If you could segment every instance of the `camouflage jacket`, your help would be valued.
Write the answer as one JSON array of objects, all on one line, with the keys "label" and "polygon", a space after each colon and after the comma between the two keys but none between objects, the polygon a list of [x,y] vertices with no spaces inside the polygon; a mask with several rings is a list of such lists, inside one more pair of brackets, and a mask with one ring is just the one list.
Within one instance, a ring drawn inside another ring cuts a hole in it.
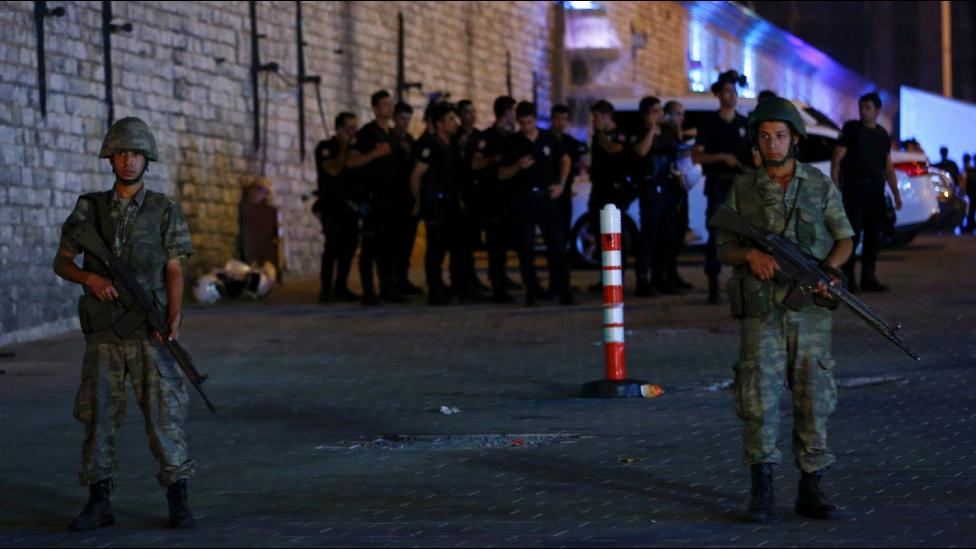
[{"label": "camouflage jacket", "polygon": [[[91,220],[102,237],[116,255],[130,266],[140,284],[153,299],[157,307],[165,314],[167,299],[165,272],[167,262],[172,259],[186,260],[193,252],[188,225],[178,206],[164,195],[142,188],[125,208],[114,190],[86,194],[80,197],[74,209],[62,226],[60,248],[77,254],[83,251],[79,245],[67,232],[77,223]],[[86,289],[79,307],[83,330],[88,333],[106,330],[124,310],[120,302],[104,303],[98,300]],[[111,279],[105,266],[95,258],[84,254],[83,269]]]},{"label": "camouflage jacket", "polygon": [[[743,216],[749,224],[761,231],[776,233],[796,244],[803,250],[819,260],[826,258],[836,241],[852,237],[854,233],[845,212],[841,194],[830,178],[814,167],[806,164],[797,163],[795,173],[785,190],[767,175],[765,169],[760,169],[752,174],[739,176],[735,179],[725,205]],[[773,294],[771,284],[763,285],[751,274],[748,264],[736,266],[734,278],[747,279],[742,281],[746,294],[765,291]],[[746,246],[731,232],[719,230],[716,239],[719,248],[733,244]],[[784,287],[775,287],[775,301],[780,304],[790,288]]]}]

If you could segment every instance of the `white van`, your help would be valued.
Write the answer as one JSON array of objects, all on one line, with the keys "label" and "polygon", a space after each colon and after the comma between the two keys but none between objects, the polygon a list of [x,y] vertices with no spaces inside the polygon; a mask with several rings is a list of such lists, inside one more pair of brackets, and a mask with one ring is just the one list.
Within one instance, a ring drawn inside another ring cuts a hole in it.
[{"label": "white van", "polygon": [[[902,241],[907,241],[924,228],[940,213],[938,198],[942,193],[931,173],[925,154],[893,151],[892,158],[898,177],[903,206],[896,214],[896,237]],[[810,163],[829,176],[832,153],[839,134],[839,127],[825,115],[803,102],[793,100],[805,121],[808,136],[801,145],[799,161]],[[707,202],[704,192],[704,179],[701,166],[693,163],[690,155],[694,141],[688,141],[679,150],[679,166],[689,187],[689,231],[686,237],[686,244],[691,247],[704,245],[707,240],[707,231],[705,215]],[[573,184],[573,228],[570,239],[572,260],[581,265],[599,265],[599,259],[596,235],[591,235],[587,206],[591,185],[586,175],[582,175]],[[682,97],[663,97],[662,101],[678,100],[685,108],[685,128],[698,127],[705,115],[718,109],[717,99],[708,93]],[[628,129],[638,127],[642,123],[638,111],[639,98],[608,99],[615,107],[618,126]],[[625,246],[636,239],[640,224],[638,201],[634,200],[625,213],[623,222]],[[737,110],[746,117],[755,107],[756,99],[739,98]]]}]

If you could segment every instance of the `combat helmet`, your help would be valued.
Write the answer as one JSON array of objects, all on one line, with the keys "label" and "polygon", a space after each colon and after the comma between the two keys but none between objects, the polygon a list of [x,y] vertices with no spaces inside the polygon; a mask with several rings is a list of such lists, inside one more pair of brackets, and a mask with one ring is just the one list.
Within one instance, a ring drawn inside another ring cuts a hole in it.
[{"label": "combat helmet", "polygon": [[767,121],[782,121],[791,126],[794,132],[802,138],[807,136],[805,124],[799,112],[792,102],[783,98],[776,97],[765,100],[759,103],[749,117],[748,122],[750,137],[754,140],[757,134],[759,123]]},{"label": "combat helmet", "polygon": [[136,152],[145,156],[148,161],[155,161],[159,158],[155,140],[149,126],[142,120],[136,117],[125,117],[112,124],[104,140],[99,154],[100,158],[107,158],[118,152],[127,151]]}]

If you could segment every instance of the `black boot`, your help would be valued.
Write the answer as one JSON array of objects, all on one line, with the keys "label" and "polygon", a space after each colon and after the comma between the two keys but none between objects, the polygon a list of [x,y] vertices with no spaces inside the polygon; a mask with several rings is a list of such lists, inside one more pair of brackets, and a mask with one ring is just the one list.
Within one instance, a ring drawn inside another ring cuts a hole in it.
[{"label": "black boot", "polygon": [[822,492],[819,489],[819,483],[823,474],[823,469],[812,473],[802,472],[799,484],[798,494],[795,506],[795,514],[803,516],[818,519],[828,519],[833,517],[837,511],[837,507],[829,502]]},{"label": "black boot", "polygon": [[112,479],[105,479],[89,486],[90,497],[83,511],[69,525],[69,530],[80,531],[90,530],[100,527],[114,525],[115,519],[111,506],[110,497],[113,485]]},{"label": "black boot", "polygon": [[775,517],[775,508],[773,482],[773,464],[769,463],[751,465],[751,479],[752,483],[751,496],[746,518],[749,522],[762,523],[771,522]]},{"label": "black boot", "polygon": [[178,529],[185,529],[194,528],[196,524],[195,519],[188,506],[187,489],[187,479],[182,479],[169,485],[167,492],[167,496],[169,512],[169,518],[168,527]]}]

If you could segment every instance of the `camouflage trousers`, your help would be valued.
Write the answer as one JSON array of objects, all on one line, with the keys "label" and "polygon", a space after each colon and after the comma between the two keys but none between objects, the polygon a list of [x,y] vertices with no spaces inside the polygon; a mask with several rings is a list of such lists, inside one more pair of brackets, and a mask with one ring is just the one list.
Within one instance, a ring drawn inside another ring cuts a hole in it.
[{"label": "camouflage trousers", "polygon": [[744,422],[743,440],[745,464],[780,463],[782,456],[777,446],[780,420],[780,399],[785,385],[792,391],[793,424],[793,453],[796,464],[803,472],[813,472],[832,465],[835,458],[827,446],[827,423],[836,406],[837,388],[833,373],[834,362],[831,356],[831,312],[825,309],[812,306],[801,312],[795,312],[771,303],[769,313],[763,318],[746,318],[741,320],[741,341],[740,360],[735,366],[734,390],[736,413]]},{"label": "camouflage trousers", "polygon": [[194,462],[188,459],[183,428],[188,400],[188,393],[177,364],[156,342],[148,339],[139,339],[112,343],[88,343],[86,347],[81,384],[76,398],[74,416],[85,425],[85,437],[82,448],[82,469],[79,482],[86,486],[113,476],[116,468],[115,451],[115,434],[124,419],[126,409],[125,378],[129,378],[138,404],[143,414],[151,451],[159,464],[157,479],[162,487],[189,477],[194,473]]}]

